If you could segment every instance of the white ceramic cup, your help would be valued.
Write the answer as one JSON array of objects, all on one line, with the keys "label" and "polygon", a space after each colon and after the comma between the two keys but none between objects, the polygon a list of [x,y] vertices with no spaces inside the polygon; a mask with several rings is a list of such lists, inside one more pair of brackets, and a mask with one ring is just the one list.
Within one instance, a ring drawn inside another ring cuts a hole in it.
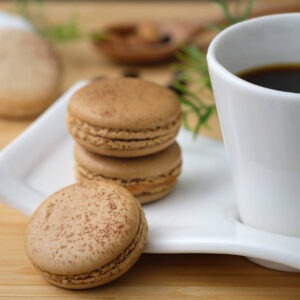
[{"label": "white ceramic cup", "polygon": [[207,55],[209,70],[225,145],[233,176],[235,186],[237,206],[241,221],[245,224],[259,229],[279,234],[300,237],[300,94],[279,91],[261,87],[245,81],[234,75],[240,72],[261,66],[279,64],[296,63],[300,64],[300,13],[292,13],[267,16],[253,19],[231,26],[220,33],[210,44]]}]

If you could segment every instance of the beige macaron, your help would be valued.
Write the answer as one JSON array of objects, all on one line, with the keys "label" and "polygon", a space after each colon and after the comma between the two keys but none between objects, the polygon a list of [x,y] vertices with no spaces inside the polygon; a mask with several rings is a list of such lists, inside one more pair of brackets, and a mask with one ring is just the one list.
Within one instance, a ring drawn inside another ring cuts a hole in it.
[{"label": "beige macaron", "polygon": [[171,192],[177,183],[177,179],[180,174],[182,161],[180,147],[175,141],[172,145],[157,153],[143,157],[133,158],[116,158],[95,154],[88,151],[79,145],[75,145],[76,176],[79,181],[106,181],[116,183],[121,185],[127,189],[135,196],[139,199],[142,204],[155,201],[165,196]]},{"label": "beige macaron", "polygon": [[147,234],[147,225],[145,217],[138,200],[122,187],[111,183],[95,182],[79,183],[66,187],[52,195],[42,203],[30,219],[27,229],[26,246],[28,256],[34,266],[50,283],[64,288],[75,289],[82,289],[95,287],[106,283],[122,275],[137,261],[145,246]]},{"label": "beige macaron", "polygon": [[8,118],[29,118],[37,116],[55,100],[59,93],[62,77],[62,69],[58,56],[55,51],[46,40],[34,33],[18,29],[6,28],[8,29],[0,29],[0,54],[1,60],[0,67],[0,116]]},{"label": "beige macaron", "polygon": [[167,147],[173,143],[181,125],[181,113],[180,104],[176,95],[168,89],[158,84],[140,79],[132,78],[117,78],[115,79],[104,79],[91,83],[75,92],[71,99],[68,107],[67,124],[70,132],[76,141],[88,150],[99,154],[116,157],[136,157],[151,154],[159,151]]}]

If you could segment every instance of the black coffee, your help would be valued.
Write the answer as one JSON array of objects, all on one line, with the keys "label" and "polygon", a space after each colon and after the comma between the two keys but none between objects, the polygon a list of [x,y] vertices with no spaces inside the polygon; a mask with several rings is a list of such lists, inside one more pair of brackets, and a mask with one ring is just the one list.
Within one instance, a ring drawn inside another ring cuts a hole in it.
[{"label": "black coffee", "polygon": [[272,89],[277,90],[296,93],[300,93],[300,64],[285,64],[283,65],[271,65],[252,69],[241,72],[236,75],[241,78],[251,83],[264,87]]}]

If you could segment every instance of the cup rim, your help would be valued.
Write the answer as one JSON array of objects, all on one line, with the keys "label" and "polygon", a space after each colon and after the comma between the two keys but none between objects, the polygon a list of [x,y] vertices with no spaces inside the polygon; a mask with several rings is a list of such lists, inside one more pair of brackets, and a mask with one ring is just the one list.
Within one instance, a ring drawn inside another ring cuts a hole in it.
[{"label": "cup rim", "polygon": [[234,24],[228,27],[219,33],[217,35],[211,42],[208,48],[207,55],[207,60],[209,69],[212,69],[220,75],[225,76],[229,80],[241,86],[245,89],[254,92],[265,93],[263,94],[275,96],[273,95],[289,97],[289,99],[294,99],[299,101],[300,97],[299,93],[290,92],[277,90],[260,86],[249,82],[239,77],[231,72],[220,63],[216,57],[216,50],[220,43],[226,36],[230,34],[239,28],[248,26],[255,23],[262,23],[270,20],[290,18],[291,16],[300,17],[300,13],[297,12],[293,13],[288,13],[276,14],[258,17],[254,18]]}]

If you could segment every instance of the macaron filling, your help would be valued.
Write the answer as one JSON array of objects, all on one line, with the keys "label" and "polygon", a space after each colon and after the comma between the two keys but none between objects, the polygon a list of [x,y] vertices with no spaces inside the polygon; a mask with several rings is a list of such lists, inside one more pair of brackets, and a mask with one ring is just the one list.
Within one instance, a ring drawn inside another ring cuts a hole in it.
[{"label": "macaron filling", "polygon": [[103,284],[112,280],[112,278],[120,276],[120,274],[125,273],[130,266],[130,264],[127,268],[125,262],[132,256],[131,260],[133,261],[138,258],[135,251],[142,242],[142,247],[145,243],[145,240],[143,239],[147,230],[147,223],[142,209],[140,209],[140,213],[139,224],[137,232],[133,240],[129,246],[120,254],[112,261],[94,270],[80,274],[68,275],[63,275],[50,273],[46,271],[40,269],[38,266],[34,265],[36,269],[44,275],[47,280],[55,284],[63,287],[82,288],[86,285],[88,287],[92,287],[94,282],[96,287],[100,284]]},{"label": "macaron filling", "polygon": [[69,113],[67,116],[67,121],[68,127],[72,135],[80,141],[90,144],[93,146],[105,149],[129,150],[142,149],[168,142],[173,140],[177,132],[179,131],[181,123],[181,113],[171,121],[162,126],[140,130],[124,129],[115,129],[101,128],[80,120],[74,117]]},{"label": "macaron filling", "polygon": [[154,176],[146,178],[136,178],[132,179],[118,178],[114,178],[106,176],[103,174],[98,173],[88,170],[81,165],[77,163],[76,168],[77,178],[85,180],[107,181],[116,183],[121,185],[130,191],[134,195],[137,197],[146,195],[151,194],[159,193],[165,190],[168,190],[172,186],[176,184],[177,179],[180,174],[181,170],[181,162],[168,172],[158,176]]}]

